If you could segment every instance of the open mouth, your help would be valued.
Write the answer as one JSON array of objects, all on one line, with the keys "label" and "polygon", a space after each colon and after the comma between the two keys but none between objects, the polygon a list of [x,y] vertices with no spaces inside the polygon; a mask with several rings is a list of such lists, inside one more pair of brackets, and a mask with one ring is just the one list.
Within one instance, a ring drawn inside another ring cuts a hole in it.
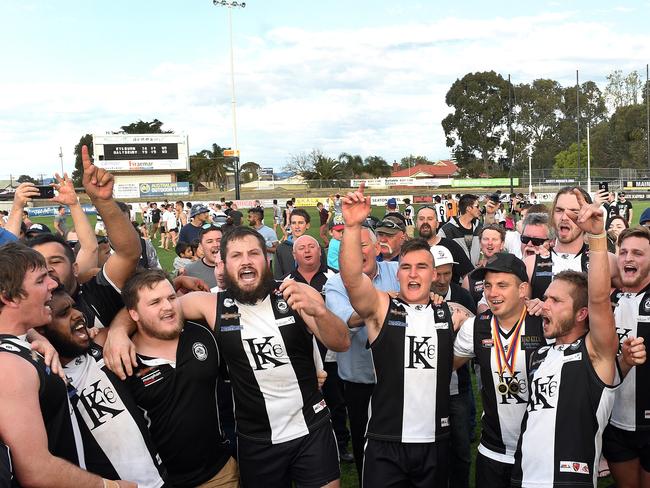
[{"label": "open mouth", "polygon": [[160,320],[166,322],[174,322],[176,319],[176,313],[172,311],[168,312],[165,312],[160,316]]},{"label": "open mouth", "polygon": [[72,331],[73,335],[83,340],[85,340],[89,338],[84,319],[80,320],[73,326]]},{"label": "open mouth", "polygon": [[525,257],[526,257],[537,254],[536,253],[535,250],[530,248],[526,248],[524,252]]},{"label": "open mouth", "polygon": [[408,289],[411,290],[418,290],[421,288],[421,284],[415,281],[409,281],[407,285]]},{"label": "open mouth", "polygon": [[241,282],[246,283],[252,283],[256,280],[257,274],[255,270],[251,268],[245,268],[239,272],[239,278]]},{"label": "open mouth", "polygon": [[494,306],[498,306],[504,303],[504,300],[500,299],[492,299],[494,300],[490,300],[490,304],[492,304]]},{"label": "open mouth", "polygon": [[636,266],[629,264],[625,265],[624,265],[623,269],[624,275],[629,277],[633,276],[637,273],[638,269]]}]

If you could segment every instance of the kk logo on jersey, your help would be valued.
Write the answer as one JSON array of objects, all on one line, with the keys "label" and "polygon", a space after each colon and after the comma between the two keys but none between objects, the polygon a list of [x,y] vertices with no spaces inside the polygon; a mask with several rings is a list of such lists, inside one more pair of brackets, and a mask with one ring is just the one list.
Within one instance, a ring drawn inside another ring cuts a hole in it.
[{"label": "kk logo on jersey", "polygon": [[111,386],[100,387],[100,380],[98,380],[79,393],[79,400],[83,405],[93,426],[90,428],[93,430],[120,414],[124,409],[110,407],[117,402],[117,395]]},{"label": "kk logo on jersey", "polygon": [[409,349],[408,363],[406,368],[413,369],[434,369],[434,363],[436,355],[436,345],[430,342],[433,338],[427,337],[407,336]]},{"label": "kk logo on jersey", "polygon": [[282,344],[277,342],[273,343],[274,336],[268,336],[260,339],[251,338],[243,340],[248,344],[251,355],[255,363],[255,370],[261,370],[270,369],[287,364],[289,361],[282,361],[286,356]]},{"label": "kk logo on jersey", "polygon": [[528,411],[533,412],[539,409],[544,409],[555,408],[556,396],[559,386],[557,380],[554,380],[554,375],[542,377],[533,380],[530,386],[530,400],[528,406]]}]

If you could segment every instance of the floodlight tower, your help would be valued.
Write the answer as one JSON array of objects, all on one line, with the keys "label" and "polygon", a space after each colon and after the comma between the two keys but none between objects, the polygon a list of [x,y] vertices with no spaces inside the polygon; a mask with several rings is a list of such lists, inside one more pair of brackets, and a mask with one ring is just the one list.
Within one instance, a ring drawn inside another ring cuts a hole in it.
[{"label": "floodlight tower", "polygon": [[234,59],[233,40],[232,17],[232,8],[245,8],[246,3],[237,1],[227,0],[213,0],[214,6],[220,6],[227,7],[228,11],[230,43],[230,59],[231,81],[231,102],[232,110],[233,132],[233,145],[235,168],[235,199],[240,200],[240,186],[239,163],[239,154],[237,133],[236,112],[235,77],[234,76]]}]

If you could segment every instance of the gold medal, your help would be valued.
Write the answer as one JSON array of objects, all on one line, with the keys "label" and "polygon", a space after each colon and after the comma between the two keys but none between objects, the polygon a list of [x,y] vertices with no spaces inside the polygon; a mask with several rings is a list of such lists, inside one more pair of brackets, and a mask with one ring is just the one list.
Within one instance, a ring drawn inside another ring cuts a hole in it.
[{"label": "gold medal", "polygon": [[513,379],[508,386],[508,390],[510,394],[515,395],[519,394],[520,388],[519,383],[514,379]]},{"label": "gold medal", "polygon": [[500,395],[504,396],[508,394],[509,389],[507,383],[502,379],[497,385],[497,391]]}]

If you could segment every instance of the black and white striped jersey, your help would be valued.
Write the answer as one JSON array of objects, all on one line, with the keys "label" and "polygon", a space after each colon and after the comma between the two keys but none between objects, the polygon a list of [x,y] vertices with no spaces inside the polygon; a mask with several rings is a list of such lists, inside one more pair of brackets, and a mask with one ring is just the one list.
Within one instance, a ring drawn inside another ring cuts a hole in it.
[{"label": "black and white striped jersey", "polygon": [[[616,389],[616,397],[610,421],[612,425],[623,430],[629,431],[650,430],[650,364],[646,362],[645,364],[636,366],[630,369],[620,387]],[[629,337],[643,337],[646,345],[650,343],[650,286],[637,293],[629,293],[616,290],[611,296],[614,307],[614,314],[617,333],[621,344]]]},{"label": "black and white striped jersey", "polygon": [[577,254],[560,253],[556,252],[552,249],[547,256],[537,255],[533,272],[530,282],[531,288],[531,298],[543,299],[544,295],[554,276],[563,271],[568,270],[587,272],[589,260],[588,247],[586,243]]},{"label": "black and white striped jersey", "polygon": [[390,300],[385,321],[377,337],[370,345],[377,381],[371,399],[367,436],[374,439],[407,443],[432,443],[449,435],[449,392],[453,355],[453,324],[448,306],[444,303],[438,306],[431,303],[411,305],[396,297]]},{"label": "black and white striped jersey", "polygon": [[298,313],[292,310],[279,292],[275,291],[255,305],[243,304],[233,299],[228,290],[218,293],[218,300],[215,331],[221,351],[228,368],[233,390],[238,435],[250,440],[276,444],[303,437],[329,420],[329,410],[318,387],[314,357],[313,336]]},{"label": "black and white striped jersey", "polygon": [[[487,312],[479,316],[465,321],[458,332],[454,345],[454,354],[460,357],[471,358],[475,357],[480,368],[481,380],[481,394],[483,409],[481,439],[478,449],[484,456],[503,463],[513,464],[522,421],[529,400],[528,373],[528,363],[534,351],[546,344],[543,334],[541,318],[526,315],[519,330],[514,327],[506,333],[495,322],[491,312]],[[511,354],[511,372],[500,360],[499,354],[506,355]],[[498,344],[499,339],[503,348],[500,354]]]},{"label": "black and white striped jersey", "polygon": [[164,484],[162,463],[154,447],[141,410],[137,406],[128,387],[104,365],[101,345],[91,344],[90,350],[69,362],[64,368],[65,373],[72,388],[71,400],[81,431],[87,470],[108,479],[121,479],[136,482],[139,487],[151,487],[158,488]]},{"label": "black and white striped jersey", "polygon": [[603,383],[593,368],[583,337],[574,343],[540,347],[533,355],[529,367],[529,400],[522,424],[522,430],[516,453],[512,477],[512,487],[552,487],[556,486],[595,487],[597,482],[599,460],[602,448],[602,434],[607,424],[614,402],[614,387]]}]

